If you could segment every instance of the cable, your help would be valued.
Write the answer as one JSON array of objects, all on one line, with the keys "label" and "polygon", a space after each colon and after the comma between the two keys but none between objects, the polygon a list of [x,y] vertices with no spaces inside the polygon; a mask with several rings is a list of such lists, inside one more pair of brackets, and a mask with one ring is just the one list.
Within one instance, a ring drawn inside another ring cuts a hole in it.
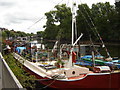
[{"label": "cable", "polygon": [[56,80],[54,79],[52,82],[45,86],[40,89],[42,89],[46,88],[53,84]]},{"label": "cable", "polygon": [[[29,29],[36,24],[42,20],[45,16],[44,16],[38,20],[30,26],[26,29]],[[58,5],[64,0],[62,0],[56,5]],[[54,9],[55,8],[51,9],[50,11]]]},{"label": "cable", "polygon": [[[84,18],[90,28],[91,30],[92,28],[85,16],[82,12],[80,12]],[[91,38],[91,34],[89,37],[90,37],[91,45],[92,43],[93,47],[99,55],[101,54],[96,50],[96,48],[94,46],[93,42]],[[91,32],[87,31],[88,34]]]},{"label": "cable", "polygon": [[37,23],[42,20],[45,16],[44,16],[41,18],[33,24],[26,29],[29,29]]},{"label": "cable", "polygon": [[[91,30],[92,28],[84,14],[81,12],[83,11],[80,12],[83,17],[84,18],[86,23],[87,23]],[[93,33],[97,36],[95,32]],[[87,32],[89,33],[88,30]],[[83,7],[83,6],[82,5],[82,7]]]},{"label": "cable", "polygon": [[58,74],[57,76],[56,76],[52,79],[47,79],[50,80],[54,80],[52,82],[45,86],[39,89],[44,89],[48,87],[54,83],[59,76]]}]

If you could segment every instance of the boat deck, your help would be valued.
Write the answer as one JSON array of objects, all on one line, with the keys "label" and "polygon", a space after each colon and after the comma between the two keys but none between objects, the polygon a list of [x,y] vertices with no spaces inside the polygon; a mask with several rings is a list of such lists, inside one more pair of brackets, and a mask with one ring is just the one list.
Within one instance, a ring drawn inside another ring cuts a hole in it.
[{"label": "boat deck", "polygon": [[[43,63],[44,62],[31,62],[26,60],[19,55],[17,54],[14,56],[16,56],[16,60],[17,59],[21,62],[25,61],[24,62],[24,64],[27,68],[29,65],[29,69],[36,73],[37,74],[43,77],[46,77],[51,78],[51,76],[53,76],[57,74],[61,75],[59,74],[61,73],[62,75],[62,72],[63,74],[62,69],[65,70],[65,68],[59,68],[55,67],[55,65],[56,61],[47,61]],[[92,75],[95,74],[96,75],[101,73],[94,73],[93,71],[89,71],[86,73],[82,73],[78,76],[64,78],[64,80],[75,80],[84,78],[88,75]],[[118,72],[119,74],[120,70],[115,70],[117,71],[108,72],[110,73],[114,73]],[[81,67],[76,65],[75,65],[77,67]]]}]

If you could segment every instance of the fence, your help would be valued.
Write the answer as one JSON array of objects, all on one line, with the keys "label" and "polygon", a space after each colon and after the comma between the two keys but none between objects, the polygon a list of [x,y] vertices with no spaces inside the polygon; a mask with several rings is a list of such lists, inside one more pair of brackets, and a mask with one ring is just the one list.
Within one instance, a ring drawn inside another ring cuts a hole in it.
[{"label": "fence", "polygon": [[14,88],[23,89],[22,85],[20,83],[16,77],[7,64],[3,57],[1,53],[0,54],[0,90],[3,88]]}]

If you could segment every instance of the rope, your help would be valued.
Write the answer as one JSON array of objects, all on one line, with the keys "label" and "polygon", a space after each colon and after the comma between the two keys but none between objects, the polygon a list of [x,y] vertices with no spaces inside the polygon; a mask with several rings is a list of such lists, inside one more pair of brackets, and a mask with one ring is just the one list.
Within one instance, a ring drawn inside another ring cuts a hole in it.
[{"label": "rope", "polygon": [[[48,87],[54,83],[56,80],[58,76],[59,78],[59,75],[54,77],[52,82],[45,86],[39,89],[44,89]],[[53,79],[48,79],[51,80]]]},{"label": "rope", "polygon": [[51,83],[39,89],[44,89],[48,87],[53,84],[56,80],[54,79]]}]

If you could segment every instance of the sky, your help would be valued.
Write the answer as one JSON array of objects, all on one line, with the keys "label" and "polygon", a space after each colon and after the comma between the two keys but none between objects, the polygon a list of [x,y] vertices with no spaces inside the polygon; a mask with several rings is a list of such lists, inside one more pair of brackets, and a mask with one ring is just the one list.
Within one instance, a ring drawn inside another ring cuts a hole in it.
[{"label": "sky", "polygon": [[[72,0],[0,0],[0,27],[2,28],[6,28],[10,30],[12,30],[12,29],[16,31],[23,31],[27,33],[36,33],[38,31],[42,31],[44,30],[43,25],[47,24],[46,23],[46,18],[44,14],[47,12],[50,12],[48,11],[53,10],[55,5],[60,4],[66,3],[68,6],[72,6],[71,5]],[[90,8],[92,4],[95,3],[101,2],[105,3],[106,2],[110,2],[111,5],[114,5],[115,1],[116,0],[74,0],[80,4],[82,3],[86,3]],[[37,22],[38,21],[40,22]]]}]

